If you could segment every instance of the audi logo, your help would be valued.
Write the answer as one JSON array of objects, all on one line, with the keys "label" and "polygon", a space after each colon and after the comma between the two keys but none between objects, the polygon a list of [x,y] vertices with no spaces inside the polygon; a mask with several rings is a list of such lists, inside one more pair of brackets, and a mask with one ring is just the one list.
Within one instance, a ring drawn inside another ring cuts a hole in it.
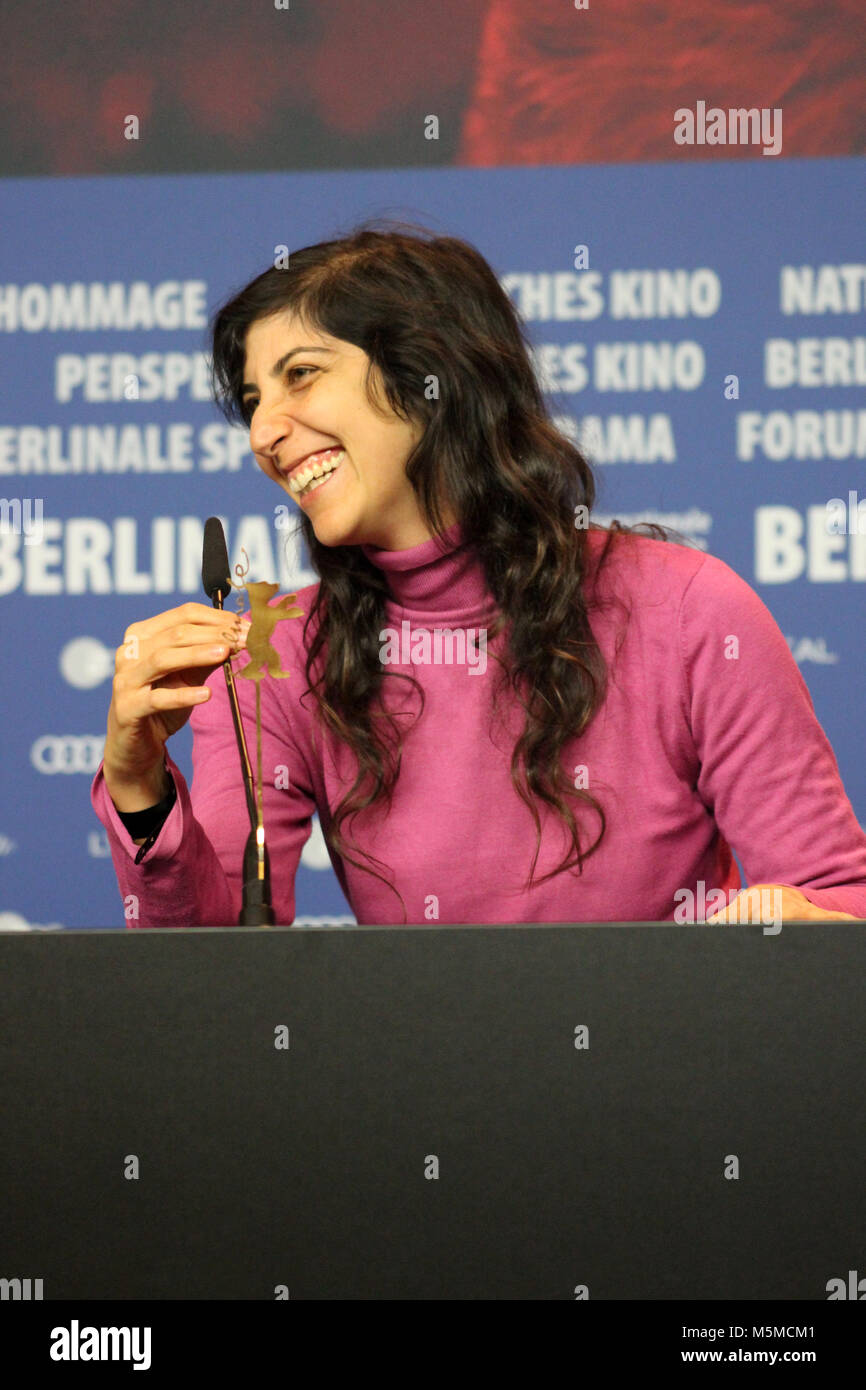
[{"label": "audi logo", "polygon": [[65,735],[59,736],[45,735],[36,740],[31,748],[30,756],[32,764],[37,771],[44,774],[70,774],[74,773],[95,774],[101,762],[105,740],[103,736],[79,735]]}]

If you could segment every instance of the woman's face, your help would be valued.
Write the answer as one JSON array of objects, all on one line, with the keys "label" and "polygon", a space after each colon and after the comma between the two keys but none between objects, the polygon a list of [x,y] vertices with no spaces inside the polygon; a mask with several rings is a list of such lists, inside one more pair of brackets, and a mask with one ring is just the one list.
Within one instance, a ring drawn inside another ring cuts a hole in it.
[{"label": "woman's face", "polygon": [[[423,428],[400,419],[387,406],[377,372],[373,381],[383,413],[377,413],[367,399],[364,380],[369,360],[361,348],[308,327],[293,314],[285,313],[252,323],[247,333],[243,392],[250,425],[250,445],[260,467],[309,517],[318,540],[328,546],[369,544],[389,550],[409,549],[431,537],[405,473],[405,463]],[[311,488],[298,492],[315,468],[326,465],[331,459],[339,465]]]}]

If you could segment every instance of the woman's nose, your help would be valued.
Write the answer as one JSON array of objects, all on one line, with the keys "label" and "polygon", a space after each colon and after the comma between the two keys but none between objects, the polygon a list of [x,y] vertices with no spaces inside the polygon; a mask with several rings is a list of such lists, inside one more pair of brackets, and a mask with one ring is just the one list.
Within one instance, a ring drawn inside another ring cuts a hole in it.
[{"label": "woman's nose", "polygon": [[254,413],[250,426],[250,446],[253,453],[271,454],[280,440],[290,434],[293,426],[287,403],[275,401],[271,405],[259,404]]}]

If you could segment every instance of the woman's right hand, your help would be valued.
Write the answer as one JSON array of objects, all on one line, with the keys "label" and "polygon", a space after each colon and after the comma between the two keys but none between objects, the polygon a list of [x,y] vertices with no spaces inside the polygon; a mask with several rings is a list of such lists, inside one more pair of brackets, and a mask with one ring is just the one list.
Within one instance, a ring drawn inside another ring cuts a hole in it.
[{"label": "woman's right hand", "polygon": [[162,799],[170,787],[164,764],[166,740],[187,722],[195,705],[208,701],[211,692],[203,683],[214,670],[244,646],[247,627],[237,616],[200,603],[190,602],[129,626],[116,653],[112,698],[108,716],[103,769],[107,790],[119,812],[144,810]]}]

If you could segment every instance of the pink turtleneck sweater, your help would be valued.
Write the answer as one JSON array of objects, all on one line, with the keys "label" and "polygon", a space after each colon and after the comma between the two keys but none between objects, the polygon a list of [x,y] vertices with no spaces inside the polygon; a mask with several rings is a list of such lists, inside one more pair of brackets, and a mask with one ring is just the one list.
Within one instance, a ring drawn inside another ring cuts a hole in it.
[{"label": "pink turtleneck sweater", "polygon": [[[599,598],[615,592],[632,609],[618,655],[614,648],[627,616],[616,603],[589,610],[593,631],[612,670],[607,696],[585,734],[566,746],[565,765],[571,776],[581,767],[608,820],[602,844],[583,864],[529,890],[524,887],[535,844],[534,821],[511,785],[508,760],[522,723],[519,708],[502,697],[500,725],[491,727],[491,694],[498,667],[482,644],[470,650],[472,664],[419,664],[388,667],[413,673],[427,697],[423,714],[404,738],[402,764],[389,814],[375,806],[347,825],[352,839],[390,867],[410,923],[518,923],[659,920],[700,920],[724,904],[705,895],[722,888],[727,903],[741,885],[732,847],[741,861],[748,882],[793,885],[817,906],[866,918],[866,841],[841,782],[836,760],[784,637],[762,600],[727,564],[698,550],[637,535],[615,541],[598,583]],[[241,860],[249,825],[223,671],[210,676],[212,699],[192,712],[194,774],[191,790],[170,755],[166,757],[179,796],[154,846],[136,868],[136,847],[120,821],[99,769],[92,786],[92,804],[107,833],[122,899],[135,895],[139,914],[129,927],[234,926],[240,911]],[[262,686],[264,805],[276,923],[290,925],[295,917],[294,875],[316,810],[327,842],[333,811],[354,777],[351,752],[313,722],[314,696],[304,699],[303,619],[279,622],[273,640],[290,679],[265,679]],[[480,564],[461,540],[457,524],[444,537],[396,553],[365,545],[365,554],[386,574],[391,595],[386,622],[400,636],[390,654],[400,660],[403,631],[444,628],[487,629],[496,613]],[[399,899],[377,879],[333,855],[336,874],[360,925],[403,923]],[[536,880],[561,861],[568,843],[558,818],[541,806],[543,834]],[[236,682],[249,745],[254,750],[254,682]],[[579,801],[575,806],[584,849],[596,839],[600,825],[594,810]],[[405,705],[407,682],[385,680],[389,709]],[[586,540],[596,556],[606,533],[589,530]],[[316,586],[299,590],[298,603],[308,613]]]}]

